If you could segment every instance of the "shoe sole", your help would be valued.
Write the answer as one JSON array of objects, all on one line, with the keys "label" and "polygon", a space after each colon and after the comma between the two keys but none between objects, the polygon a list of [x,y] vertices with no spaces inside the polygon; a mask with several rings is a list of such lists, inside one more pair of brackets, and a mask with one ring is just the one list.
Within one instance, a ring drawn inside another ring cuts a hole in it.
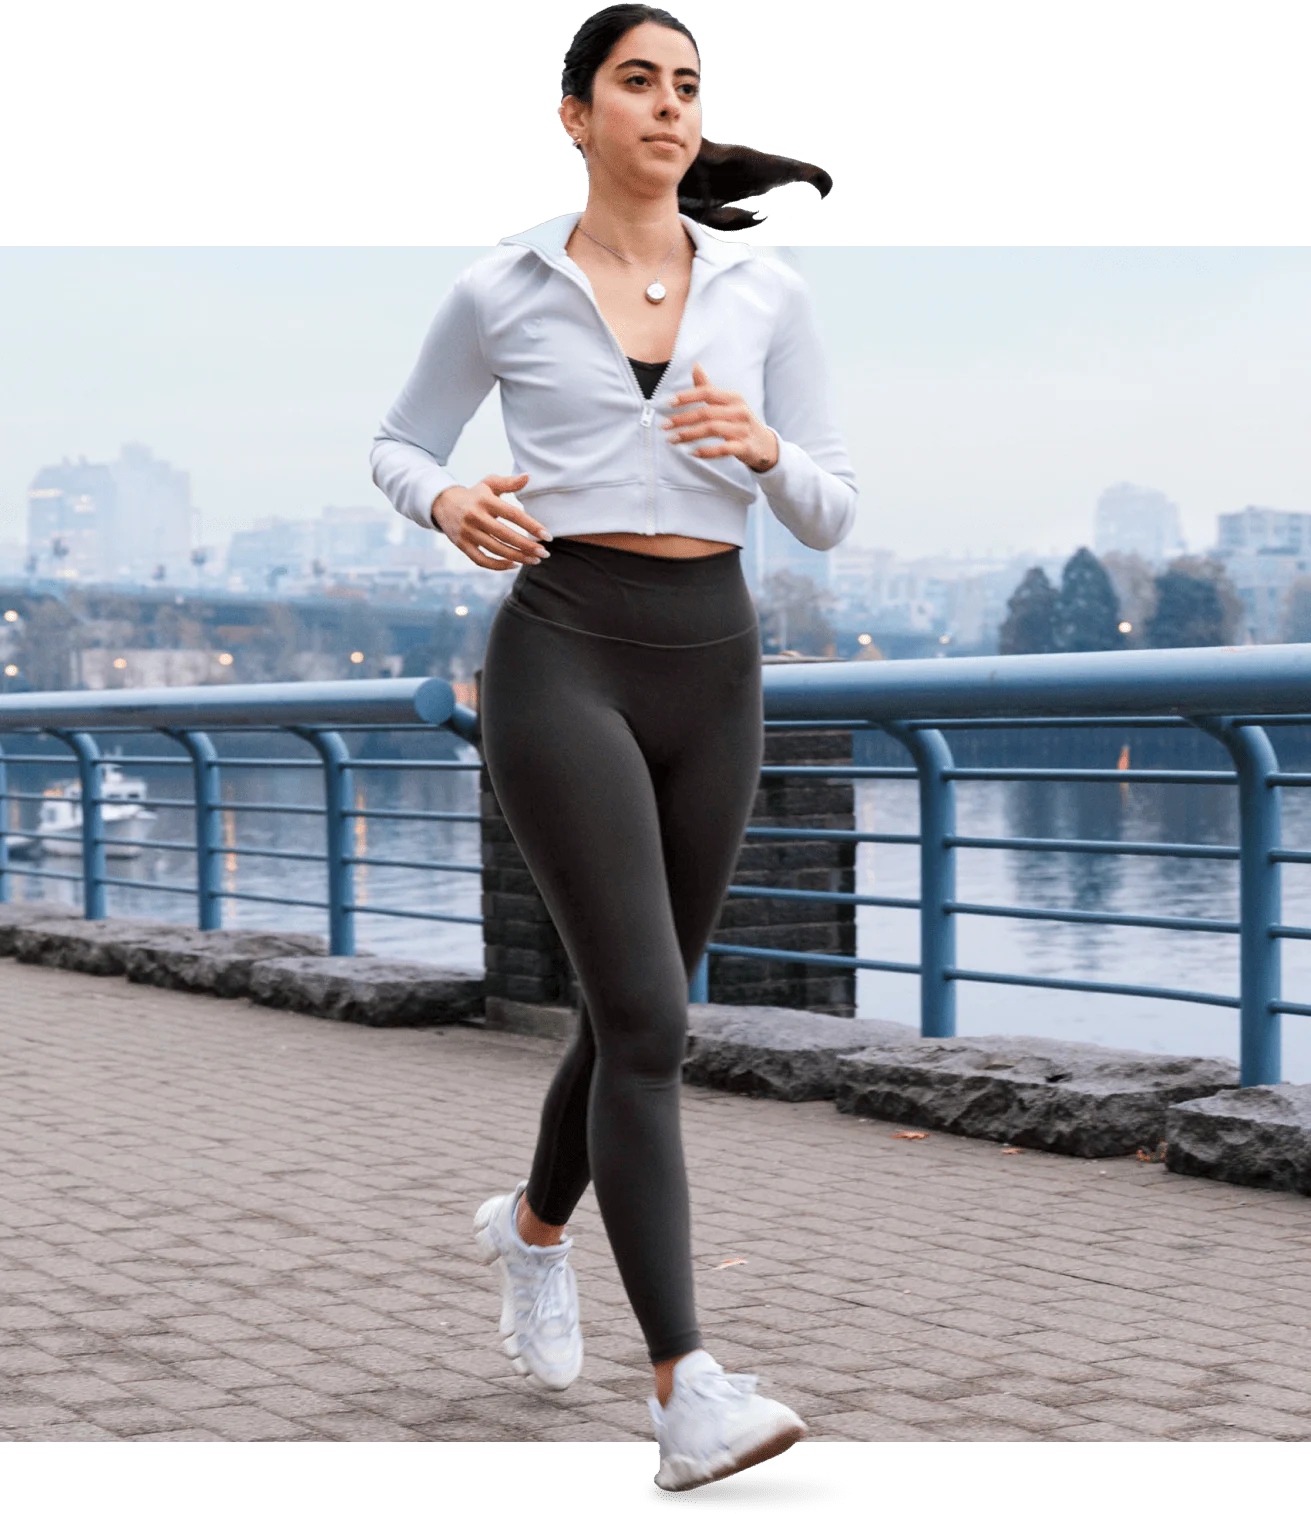
[{"label": "shoe sole", "polygon": [[727,1465],[695,1479],[679,1483],[672,1487],[661,1485],[657,1478],[657,1486],[662,1487],[662,1491],[686,1491],[708,1485],[780,1455],[806,1436],[807,1430],[805,1425],[787,1427],[747,1451]]},{"label": "shoe sole", "polygon": [[[498,1196],[486,1201],[477,1211],[474,1222],[475,1250],[481,1264],[489,1266],[501,1262],[501,1253],[491,1234],[490,1226],[502,1198]],[[563,1392],[577,1379],[582,1369],[565,1383],[555,1383],[544,1380],[533,1373],[518,1351],[518,1334],[512,1331],[502,1338],[502,1346],[514,1370],[531,1385],[546,1392]],[[501,1275],[503,1295],[509,1280],[502,1270]]]}]

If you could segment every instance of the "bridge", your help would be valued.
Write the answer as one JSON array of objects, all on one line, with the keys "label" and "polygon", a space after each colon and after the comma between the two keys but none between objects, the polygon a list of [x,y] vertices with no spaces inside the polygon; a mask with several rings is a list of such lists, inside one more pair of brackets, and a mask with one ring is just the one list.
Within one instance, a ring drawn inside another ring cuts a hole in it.
[{"label": "bridge", "polygon": [[[767,882],[734,883],[733,897],[769,905],[918,912],[919,956],[888,960],[717,936],[691,987],[694,1006],[706,1003],[718,960],[760,961],[917,980],[920,1040],[866,1044],[827,1095],[742,1098],[714,1080],[715,1057],[693,1049],[686,1099],[700,1291],[707,1332],[730,1368],[759,1371],[827,1437],[865,1439],[1304,1439],[1311,1391],[1303,1242],[1311,1214],[1294,1142],[1247,1187],[1190,1174],[1150,1147],[1072,1158],[1057,1138],[982,1139],[933,1111],[888,1117],[887,1067],[913,1068],[921,1049],[958,1049],[956,994],[971,983],[1219,1008],[1233,1015],[1234,1074],[1182,1111],[1229,1099],[1224,1120],[1263,1137],[1231,1111],[1279,1092],[1283,1024],[1311,1012],[1280,980],[1283,943],[1311,938],[1281,910],[1281,874],[1311,862],[1282,832],[1281,794],[1311,784],[1311,774],[1280,764],[1281,734],[1311,724],[1311,647],[1285,647],[766,667],[766,718],[773,733],[878,732],[906,755],[901,762],[766,762],[761,785],[876,780],[913,785],[920,819],[914,833],[753,823],[747,838],[911,847],[919,857],[915,899]],[[476,1016],[383,1030],[134,982],[53,970],[16,946],[0,965],[10,1080],[3,1207],[11,1269],[0,1346],[15,1385],[0,1401],[0,1434],[10,1438],[644,1438],[643,1357],[589,1196],[575,1222],[590,1360],[578,1389],[548,1402],[527,1395],[494,1348],[491,1292],[462,1244],[469,1211],[485,1193],[520,1176],[557,1046],[534,1035],[498,1035]],[[66,870],[84,915],[109,942],[111,884],[188,895],[198,934],[220,940],[230,886],[225,767],[320,772],[322,846],[295,859],[318,870],[320,890],[249,902],[319,910],[326,961],[353,958],[357,921],[375,912],[486,929],[476,910],[400,908],[362,898],[361,876],[393,867],[441,879],[477,871],[467,860],[359,855],[357,821],[485,827],[485,805],[441,813],[387,809],[356,785],[381,770],[477,773],[477,717],[442,680],[396,680],[15,696],[0,702],[0,730],[50,747],[6,754],[0,774],[21,803],[25,769],[58,762],[81,783],[81,846]],[[972,783],[1205,786],[1233,805],[1237,842],[975,835],[958,829],[955,794]],[[987,849],[1202,863],[1237,881],[1235,917],[1133,913],[959,897],[957,855]],[[1239,943],[1236,979],[1199,988],[980,968],[960,959],[961,917],[1230,936]],[[130,760],[188,775],[187,881],[113,880],[103,824],[106,739],[150,732],[174,749]],[[981,731],[1197,731],[1214,746],[1215,767],[973,765],[952,751]],[[765,1005],[745,1031],[749,1007],[695,1021],[699,1042],[783,1058],[776,1023],[858,1036],[862,1022]],[[0,936],[36,940],[74,927],[18,897],[56,871],[9,858],[0,840]],[[223,736],[274,731],[299,743],[304,756],[230,755]],[[409,743],[404,755],[362,756],[361,738],[385,732]]]}]

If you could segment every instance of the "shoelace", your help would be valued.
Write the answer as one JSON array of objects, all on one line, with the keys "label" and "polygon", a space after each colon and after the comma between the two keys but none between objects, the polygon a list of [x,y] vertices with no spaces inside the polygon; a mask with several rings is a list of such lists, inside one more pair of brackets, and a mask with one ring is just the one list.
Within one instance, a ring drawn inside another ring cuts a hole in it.
[{"label": "shoelace", "polygon": [[757,1391],[758,1375],[707,1371],[697,1374],[686,1383],[687,1388],[699,1397],[709,1400],[722,1400],[735,1397],[746,1398]]},{"label": "shoelace", "polygon": [[574,1295],[571,1270],[566,1257],[560,1257],[544,1268],[540,1262],[515,1259],[511,1260],[510,1267],[515,1286],[516,1301],[525,1312],[542,1323],[564,1322],[567,1327],[573,1309]]}]

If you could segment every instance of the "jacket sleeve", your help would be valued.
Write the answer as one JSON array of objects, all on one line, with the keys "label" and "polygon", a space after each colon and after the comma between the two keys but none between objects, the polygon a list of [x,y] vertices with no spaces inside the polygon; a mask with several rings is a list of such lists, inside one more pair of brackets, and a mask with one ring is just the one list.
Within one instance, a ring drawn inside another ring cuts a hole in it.
[{"label": "jacket sleeve", "polygon": [[817,330],[809,291],[801,277],[789,268],[782,268],[783,302],[765,361],[763,420],[779,439],[779,457],[774,467],[754,477],[774,514],[803,544],[817,550],[831,550],[849,534],[855,522],[857,493],[854,470],[830,410],[826,366]]},{"label": "jacket sleeve", "polygon": [[370,457],[372,479],[402,515],[429,529],[435,529],[430,507],[443,490],[459,482],[445,467],[464,428],[496,381],[484,357],[474,297],[467,272],[459,277],[433,319],[415,365],[399,397],[387,413],[373,441]]}]

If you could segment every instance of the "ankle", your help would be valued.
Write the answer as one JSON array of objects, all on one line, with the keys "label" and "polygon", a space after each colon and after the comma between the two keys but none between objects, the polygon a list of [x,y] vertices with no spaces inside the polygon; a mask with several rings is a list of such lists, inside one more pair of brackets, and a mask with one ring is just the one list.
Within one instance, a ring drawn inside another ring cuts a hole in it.
[{"label": "ankle", "polygon": [[654,1364],[656,1398],[662,1409],[666,1406],[674,1388],[674,1370],[678,1362],[691,1353],[683,1353],[682,1355]]},{"label": "ankle", "polygon": [[564,1235],[564,1226],[552,1226],[538,1219],[533,1213],[524,1194],[520,1199],[516,1214],[516,1230],[519,1237],[527,1246],[550,1247],[560,1243]]}]

